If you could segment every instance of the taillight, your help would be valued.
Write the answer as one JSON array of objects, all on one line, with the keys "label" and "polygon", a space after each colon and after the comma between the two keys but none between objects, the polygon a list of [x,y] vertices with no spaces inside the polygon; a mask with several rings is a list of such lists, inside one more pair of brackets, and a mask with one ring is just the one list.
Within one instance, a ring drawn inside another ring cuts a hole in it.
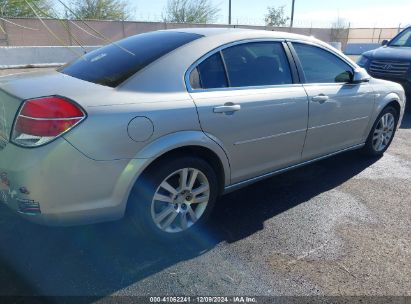
[{"label": "taillight", "polygon": [[51,96],[36,99],[26,100],[23,105],[16,119],[12,135],[12,141],[19,145],[27,147],[33,147],[42,145],[48,143],[72,128],[85,118],[85,113],[79,106],[70,101],[58,96]]}]

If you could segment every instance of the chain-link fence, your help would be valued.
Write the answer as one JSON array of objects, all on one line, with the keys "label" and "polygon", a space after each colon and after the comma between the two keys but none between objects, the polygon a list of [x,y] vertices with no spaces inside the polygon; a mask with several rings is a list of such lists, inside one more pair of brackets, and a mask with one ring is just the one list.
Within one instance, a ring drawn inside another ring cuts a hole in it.
[{"label": "chain-link fence", "polygon": [[90,20],[85,22],[72,20],[46,19],[43,20],[44,24],[38,19],[22,19],[0,18],[0,46],[66,46],[85,45],[90,46],[106,44],[109,41],[114,41],[132,35],[149,31],[187,27],[231,27],[272,30],[291,32],[306,35],[310,35],[327,42],[341,42],[344,49],[347,44],[358,43],[380,43],[385,39],[390,39],[396,35],[401,29],[400,27],[396,28],[349,28],[351,27],[337,28],[293,27],[278,27],[239,25],[199,24],[185,24],[175,23],[153,22],[111,21],[102,21]]}]

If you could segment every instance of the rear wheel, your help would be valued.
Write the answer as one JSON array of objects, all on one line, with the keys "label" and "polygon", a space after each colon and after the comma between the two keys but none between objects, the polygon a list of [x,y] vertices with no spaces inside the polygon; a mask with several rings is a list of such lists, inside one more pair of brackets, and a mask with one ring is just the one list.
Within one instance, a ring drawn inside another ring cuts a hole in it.
[{"label": "rear wheel", "polygon": [[390,145],[394,137],[397,126],[398,120],[398,114],[396,109],[388,105],[381,113],[378,117],[371,130],[366,143],[363,150],[367,155],[372,156],[379,156],[383,155]]},{"label": "rear wheel", "polygon": [[149,169],[139,180],[135,186],[128,202],[131,219],[145,231],[151,235],[164,240],[171,240],[183,237],[189,233],[201,228],[207,219],[214,205],[218,192],[218,183],[216,174],[212,168],[207,162],[200,158],[188,156],[170,158],[161,160]]}]

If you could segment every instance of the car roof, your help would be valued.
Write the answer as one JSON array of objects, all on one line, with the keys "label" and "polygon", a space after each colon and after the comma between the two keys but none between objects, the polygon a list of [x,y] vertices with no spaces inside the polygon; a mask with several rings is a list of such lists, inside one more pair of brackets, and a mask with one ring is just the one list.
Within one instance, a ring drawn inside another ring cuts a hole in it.
[{"label": "car roof", "polygon": [[245,39],[268,38],[281,39],[292,39],[309,41],[318,42],[318,40],[311,36],[307,36],[285,32],[279,31],[262,30],[239,28],[234,28],[220,27],[222,28],[214,27],[210,27],[208,28],[181,28],[166,30],[167,31],[175,31],[187,33],[191,33],[201,35],[205,37],[226,36],[230,36],[235,35],[238,40],[238,38]]},{"label": "car roof", "polygon": [[223,46],[227,46],[234,42],[257,40],[269,40],[273,39],[297,41],[305,42],[321,46],[335,53],[337,53],[354,67],[357,67],[350,59],[329,45],[313,37],[306,36],[284,32],[235,28],[213,28],[187,28],[163,30],[164,31],[196,34],[202,37],[184,45],[160,58],[135,75],[120,86],[120,90],[129,91],[150,92],[154,92],[158,90],[158,84],[161,83],[164,92],[186,92],[186,86],[185,82],[181,76],[186,77],[188,69],[198,62],[202,59],[217,51]]}]

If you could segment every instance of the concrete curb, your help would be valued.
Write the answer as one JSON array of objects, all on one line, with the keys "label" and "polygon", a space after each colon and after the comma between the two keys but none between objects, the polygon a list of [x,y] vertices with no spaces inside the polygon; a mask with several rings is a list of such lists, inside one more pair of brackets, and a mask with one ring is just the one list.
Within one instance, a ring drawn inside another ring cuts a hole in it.
[{"label": "concrete curb", "polygon": [[[74,60],[84,54],[84,50],[80,47],[69,47],[47,46],[29,46],[25,47],[0,47],[0,68],[5,69],[16,68],[39,67],[49,67],[58,66]],[[83,48],[88,52],[100,47],[100,46],[88,46]]]}]

